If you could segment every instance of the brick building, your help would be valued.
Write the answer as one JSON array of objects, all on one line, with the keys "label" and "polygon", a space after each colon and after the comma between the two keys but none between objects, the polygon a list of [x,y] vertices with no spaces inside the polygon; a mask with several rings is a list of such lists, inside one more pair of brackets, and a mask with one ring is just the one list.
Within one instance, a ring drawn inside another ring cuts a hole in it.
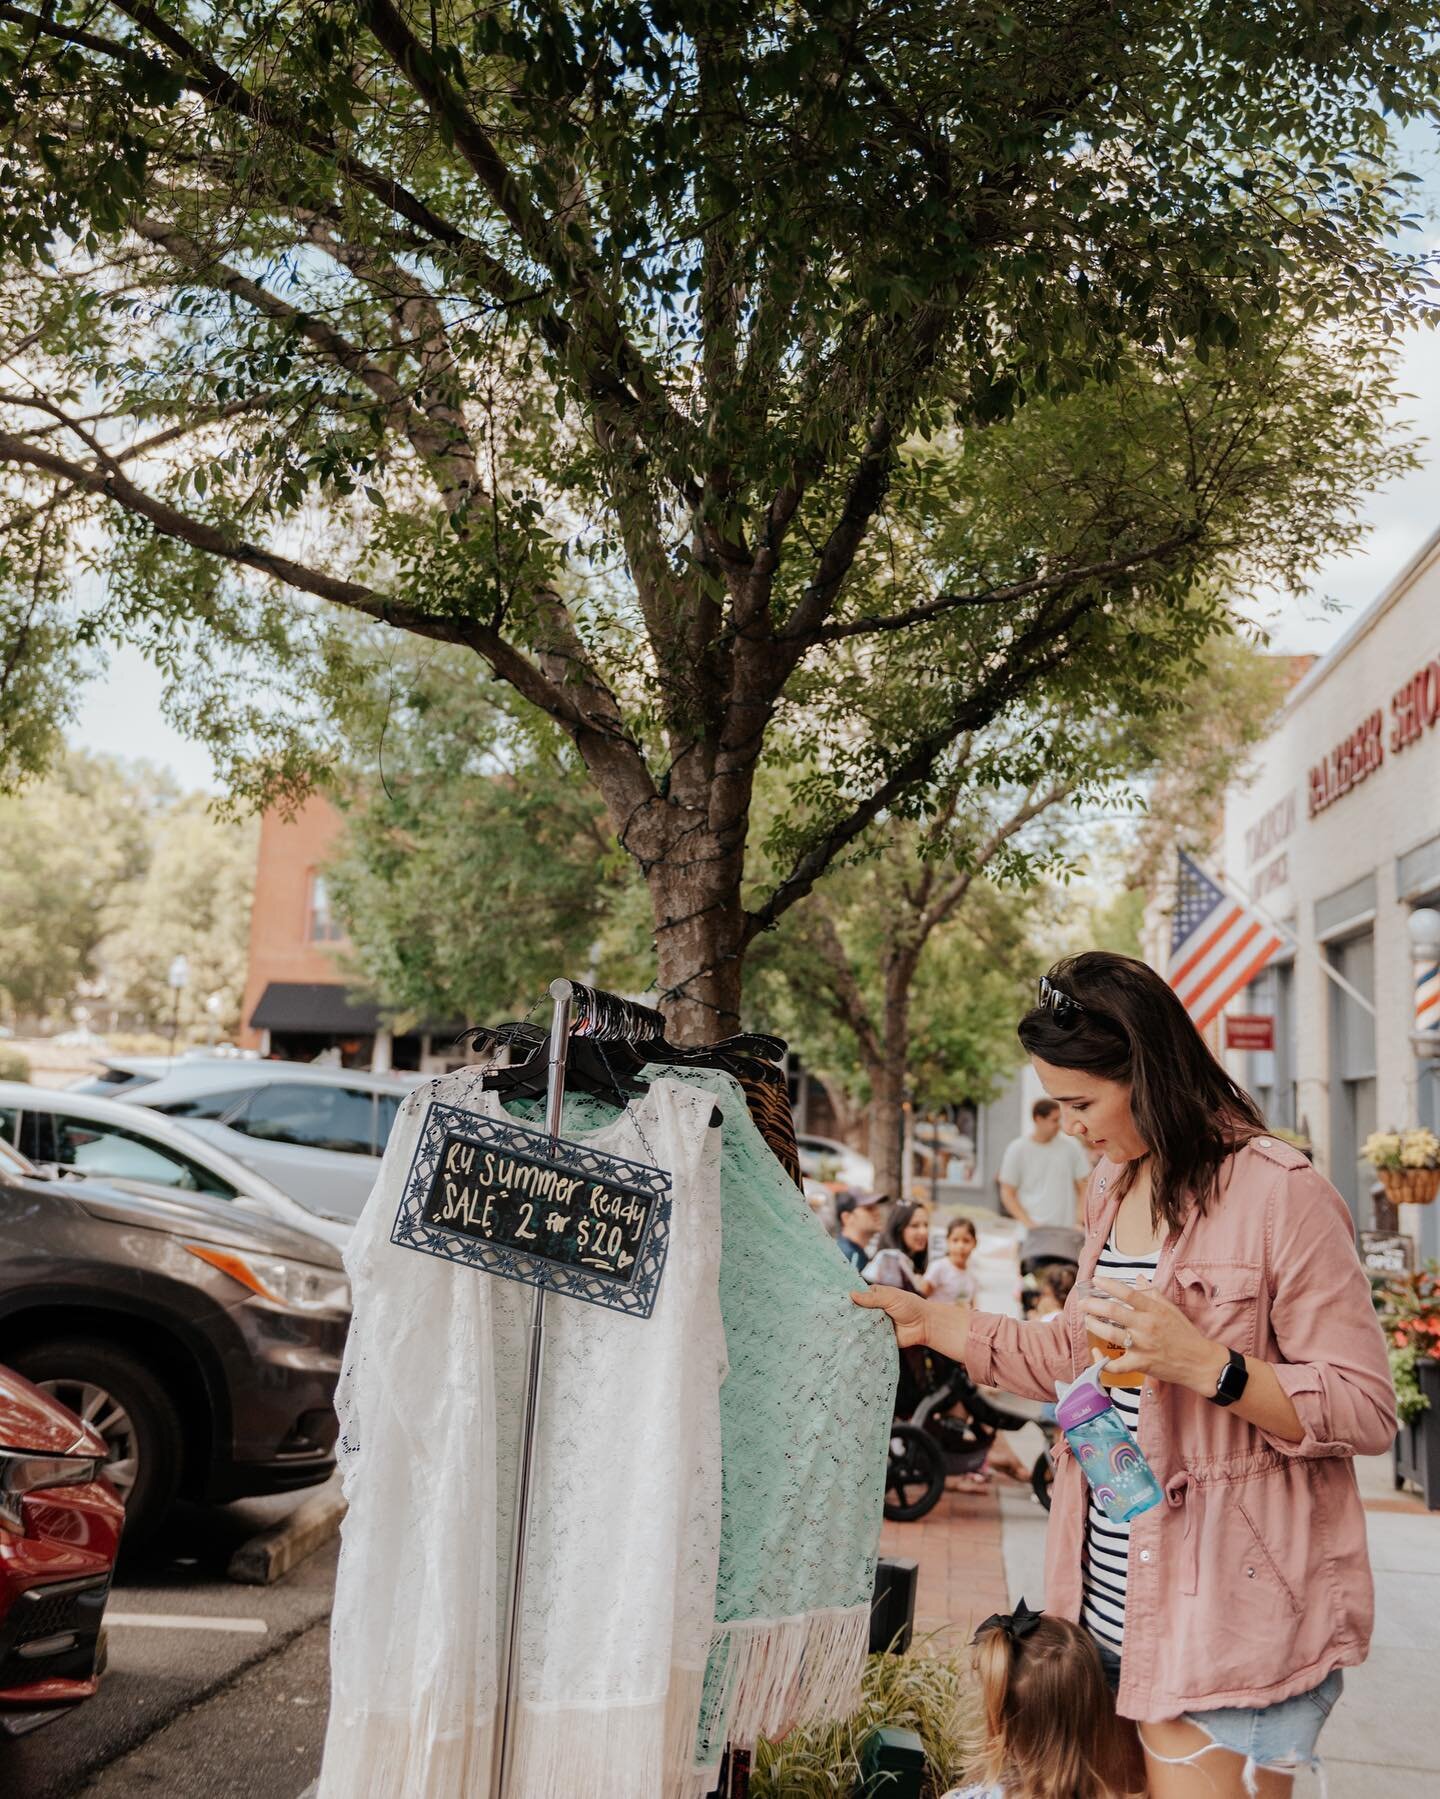
[{"label": "brick building", "polygon": [[342,963],[348,944],[342,923],[332,908],[324,871],[344,826],[338,812],[325,796],[315,794],[291,816],[267,811],[261,825],[251,922],[247,984],[242,1009],[241,1044],[281,1058],[310,1062],[323,1053],[349,1067],[439,1072],[465,1059],[451,1050],[455,1029],[398,1029],[383,1020],[376,1005],[349,992]]}]

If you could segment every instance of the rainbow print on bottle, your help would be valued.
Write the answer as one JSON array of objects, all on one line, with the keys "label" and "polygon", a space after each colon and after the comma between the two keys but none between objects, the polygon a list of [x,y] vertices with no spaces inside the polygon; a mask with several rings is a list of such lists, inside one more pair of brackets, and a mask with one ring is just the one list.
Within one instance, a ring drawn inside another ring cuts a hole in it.
[{"label": "rainbow print on bottle", "polygon": [[1159,1502],[1163,1494],[1135,1439],[1099,1382],[1100,1367],[1095,1365],[1072,1383],[1057,1383],[1057,1419],[1102,1511],[1115,1522],[1126,1522]]}]

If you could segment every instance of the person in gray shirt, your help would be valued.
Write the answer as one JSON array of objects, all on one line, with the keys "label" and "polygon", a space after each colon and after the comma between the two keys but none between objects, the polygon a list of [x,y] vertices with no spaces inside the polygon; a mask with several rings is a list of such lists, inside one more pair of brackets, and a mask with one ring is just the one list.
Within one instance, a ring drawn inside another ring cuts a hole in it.
[{"label": "person in gray shirt", "polygon": [[1083,1220],[1083,1196],[1091,1169],[1090,1160],[1077,1141],[1060,1133],[1060,1109],[1054,1100],[1042,1097],[1032,1106],[1032,1131],[1012,1141],[1004,1153],[999,1173],[1001,1199],[1005,1209],[1029,1230],[1042,1226],[1075,1226]]}]

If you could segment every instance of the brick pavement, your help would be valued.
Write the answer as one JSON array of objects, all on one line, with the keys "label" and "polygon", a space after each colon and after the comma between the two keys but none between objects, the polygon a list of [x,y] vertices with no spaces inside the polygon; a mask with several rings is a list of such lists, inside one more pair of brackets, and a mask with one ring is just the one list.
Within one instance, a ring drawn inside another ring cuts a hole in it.
[{"label": "brick pavement", "polygon": [[916,1632],[920,1635],[934,1634],[940,1647],[957,1648],[968,1642],[978,1622],[993,1612],[1008,1610],[1000,1509],[994,1492],[974,1493],[948,1490],[928,1517],[916,1523],[885,1523],[881,1537],[881,1554],[917,1561]]}]

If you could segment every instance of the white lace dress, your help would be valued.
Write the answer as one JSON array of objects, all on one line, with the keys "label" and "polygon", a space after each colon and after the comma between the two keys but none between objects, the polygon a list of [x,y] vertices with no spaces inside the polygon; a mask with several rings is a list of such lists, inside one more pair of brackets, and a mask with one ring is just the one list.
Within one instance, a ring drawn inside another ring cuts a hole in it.
[{"label": "white lace dress", "polygon": [[[711,1129],[712,1095],[662,1078],[611,1124],[570,1134],[609,1152],[667,1169],[673,1181],[670,1245],[654,1313],[648,1322],[558,1296],[549,1298],[511,1799],[697,1799],[693,1746],[714,1611],[721,1505],[719,1390],[726,1368],[719,1305],[719,1132]],[[496,1659],[502,1624],[532,1289],[390,1243],[390,1235],[424,1114],[432,1100],[498,1118],[502,1103],[467,1069],[418,1089],[401,1109],[377,1183],[346,1254],[355,1308],[336,1405],[341,1419],[340,1462],[347,1503],[332,1629],[332,1702],[319,1799],[487,1799],[495,1733]]]}]

